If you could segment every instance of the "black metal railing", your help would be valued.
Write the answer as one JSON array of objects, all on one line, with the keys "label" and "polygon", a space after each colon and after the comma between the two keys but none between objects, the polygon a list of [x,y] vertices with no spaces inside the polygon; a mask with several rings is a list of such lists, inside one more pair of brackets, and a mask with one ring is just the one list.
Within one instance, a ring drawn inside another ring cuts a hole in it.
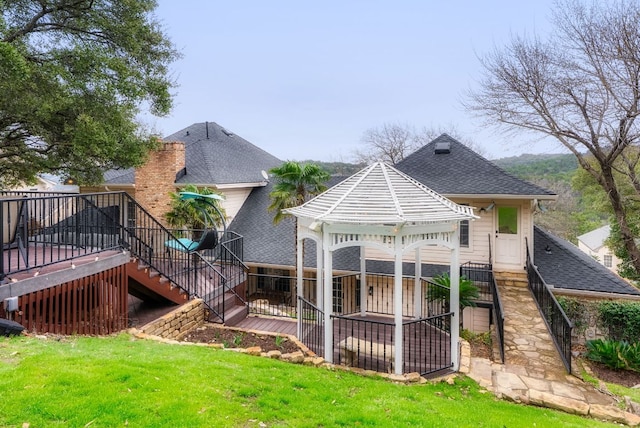
[{"label": "black metal railing", "polygon": [[[0,282],[9,275],[110,250],[128,250],[132,256],[148,267],[164,276],[175,286],[183,290],[191,297],[202,297],[216,317],[224,321],[225,302],[221,296],[228,292],[236,295],[238,301],[243,302],[243,293],[235,288],[244,283],[247,268],[242,261],[242,237],[230,231],[220,238],[221,244],[214,249],[203,253],[189,253],[185,247],[182,252],[166,245],[169,241],[177,242],[177,234],[163,226],[130,196],[123,192],[86,194],[0,193],[0,223],[3,233],[3,244],[0,250]],[[19,256],[10,258],[11,252]]]},{"label": "black metal railing", "polygon": [[[339,364],[380,372],[393,372],[395,361],[395,325],[393,319],[364,319],[338,315],[332,315],[334,327],[334,360]],[[451,312],[440,315],[416,320],[404,321],[402,325],[403,333],[402,348],[403,362],[402,373],[415,372],[425,375],[452,368],[450,327],[452,314]],[[447,326],[442,328],[436,326]]]},{"label": "black metal railing", "polygon": [[490,285],[493,304],[492,308],[493,312],[493,323],[494,321],[498,349],[502,363],[506,362],[505,361],[504,336],[504,310],[493,271],[492,270],[489,285]]},{"label": "black metal railing", "polygon": [[392,320],[388,321],[355,318],[339,315],[332,315],[334,330],[333,342],[334,360],[339,364],[380,372],[393,372],[395,349],[394,337],[395,327]]},{"label": "black metal railing", "polygon": [[421,315],[422,318],[426,318],[436,316],[450,312],[449,303],[449,297],[450,289],[442,285],[427,279],[421,278],[422,289],[424,294],[423,305],[423,312]]},{"label": "black metal railing", "polygon": [[452,368],[450,328],[453,314],[451,312],[417,320],[403,322],[403,372],[417,372],[424,376]]},{"label": "black metal railing", "polygon": [[317,355],[324,356],[324,313],[311,302],[301,297],[298,298],[300,303],[301,311],[301,337],[299,337],[302,343]]},{"label": "black metal railing", "polygon": [[[249,304],[249,311],[253,314],[292,318],[297,318],[296,295],[296,288],[297,278],[292,276],[270,275],[249,273],[247,277],[247,297]],[[316,299],[316,278],[303,278],[303,298],[311,303],[315,303]]]},{"label": "black metal railing", "polygon": [[573,325],[540,274],[536,266],[532,263],[527,242],[527,254],[526,268],[529,288],[533,295],[534,299],[543,318],[566,369],[570,373],[572,372],[571,361],[571,337]]},{"label": "black metal railing", "polygon": [[472,281],[478,290],[478,295],[477,302],[493,302],[491,283],[493,278],[492,266],[490,264],[467,262],[460,266],[460,276]]}]

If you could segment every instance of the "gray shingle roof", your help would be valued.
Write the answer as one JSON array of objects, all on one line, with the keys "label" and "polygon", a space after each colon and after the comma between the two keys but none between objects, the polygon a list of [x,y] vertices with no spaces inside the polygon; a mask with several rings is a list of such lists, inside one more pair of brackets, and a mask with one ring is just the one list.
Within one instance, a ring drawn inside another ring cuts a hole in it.
[{"label": "gray shingle roof", "polygon": [[603,266],[591,257],[581,251],[574,245],[543,230],[536,226],[534,230],[534,259],[539,271],[546,283],[557,288],[605,293],[640,295],[640,291],[635,288]]},{"label": "gray shingle roof", "polygon": [[[274,185],[270,183],[268,186],[254,189],[238,214],[228,228],[243,235],[244,260],[248,263],[289,266],[295,267],[294,223],[292,217],[286,217],[277,225],[273,225],[273,213],[266,210],[270,200],[269,195]],[[333,266],[335,270],[360,271],[360,249],[356,247],[349,247],[334,252]],[[394,263],[390,261],[367,260],[367,272],[393,274],[394,270]],[[316,246],[307,239],[305,246],[305,266],[316,268]],[[423,276],[433,276],[449,270],[445,265],[432,265],[424,264],[422,268]],[[413,275],[414,268],[412,263],[403,263],[403,271],[405,275]],[[328,184],[336,184],[345,177],[333,177]]]},{"label": "gray shingle roof", "polygon": [[[455,195],[512,195],[553,196],[554,193],[515,177],[509,174],[447,134],[443,134],[405,158],[396,165],[397,169],[411,176],[433,190],[446,196]],[[444,143],[450,146],[450,153],[436,153],[436,145],[440,146]]]},{"label": "gray shingle roof", "polygon": [[[267,210],[270,203],[269,193],[274,189],[271,181],[267,186],[253,189],[251,193],[228,228],[243,236],[244,261],[250,263],[258,263],[276,265],[295,266],[296,260],[294,229],[294,219],[288,215],[277,225],[273,224],[274,213]],[[334,261],[334,269],[350,269],[352,265],[359,266],[359,249],[355,248],[350,252],[341,253],[345,261]],[[315,244],[305,244],[305,266],[316,267],[316,259]],[[326,185],[331,186],[336,184],[346,177],[332,177]]]},{"label": "gray shingle roof", "polygon": [[[228,131],[213,121],[194,124],[164,138],[164,141],[179,141],[185,143],[185,152],[186,174],[176,182],[209,185],[248,183],[258,183],[264,181],[262,172],[280,165],[282,161],[244,139]],[[126,170],[113,170],[105,172],[105,184],[126,184],[133,183],[134,179],[133,169]]]},{"label": "gray shingle roof", "polygon": [[593,251],[596,251],[604,245],[606,240],[608,239],[611,232],[611,228],[610,225],[606,225],[599,228],[586,233],[577,237],[578,241],[580,241],[590,249]]}]

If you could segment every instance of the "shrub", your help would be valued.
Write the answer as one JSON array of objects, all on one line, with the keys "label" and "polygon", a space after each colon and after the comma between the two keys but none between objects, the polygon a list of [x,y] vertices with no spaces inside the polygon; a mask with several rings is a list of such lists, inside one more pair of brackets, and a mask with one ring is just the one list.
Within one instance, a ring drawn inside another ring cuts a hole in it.
[{"label": "shrub", "polygon": [[560,305],[567,316],[572,322],[574,326],[574,330],[576,334],[581,335],[585,332],[588,326],[588,312],[586,304],[576,299],[558,295],[557,300]]},{"label": "shrub", "polygon": [[627,370],[640,371],[640,343],[630,344],[624,341],[606,340],[596,339],[587,342],[587,350],[586,357],[594,361],[601,363],[614,370]]},{"label": "shrub", "polygon": [[640,304],[635,302],[620,302],[609,301],[600,303],[598,307],[599,321],[602,326],[608,331],[608,338],[619,341],[625,341],[629,343],[636,343],[640,338]]},{"label": "shrub", "polygon": [[[448,304],[450,297],[450,279],[449,274],[445,272],[434,277],[432,281],[436,284],[429,284],[428,297],[428,301],[441,300]],[[475,286],[472,280],[467,279],[465,276],[461,276],[459,280],[459,297],[460,309],[463,309],[468,306],[476,307],[475,300],[479,298],[479,294],[478,287]]]}]

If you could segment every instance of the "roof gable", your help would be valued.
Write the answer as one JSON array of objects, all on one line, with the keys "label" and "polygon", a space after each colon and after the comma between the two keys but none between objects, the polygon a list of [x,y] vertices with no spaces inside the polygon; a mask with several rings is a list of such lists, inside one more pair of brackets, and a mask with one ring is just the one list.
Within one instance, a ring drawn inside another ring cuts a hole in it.
[{"label": "roof gable", "polygon": [[165,141],[180,141],[185,143],[186,175],[179,179],[177,183],[216,184],[256,183],[265,181],[261,171],[266,171],[281,164],[282,161],[237,135],[227,130],[214,122],[206,122],[194,124],[166,137]]},{"label": "roof gable", "polygon": [[[266,171],[281,164],[281,160],[222,127],[213,121],[193,124],[164,138],[163,141],[179,141],[185,143],[185,156],[186,174],[178,179],[177,183],[181,184],[216,185],[250,183],[260,183],[266,181],[261,171]],[[105,184],[133,184],[135,171],[131,168],[126,170],[112,170],[105,172]]]},{"label": "roof gable", "polygon": [[593,251],[597,251],[599,249],[604,245],[610,234],[611,229],[610,225],[606,225],[599,228],[586,233],[577,237],[577,239]]},{"label": "roof gable", "polygon": [[[513,176],[453,138],[446,134],[443,134],[405,158],[396,165],[397,169],[414,178],[440,194],[449,195],[520,195],[545,197],[553,197],[554,193]],[[442,150],[446,145],[449,150]]]}]

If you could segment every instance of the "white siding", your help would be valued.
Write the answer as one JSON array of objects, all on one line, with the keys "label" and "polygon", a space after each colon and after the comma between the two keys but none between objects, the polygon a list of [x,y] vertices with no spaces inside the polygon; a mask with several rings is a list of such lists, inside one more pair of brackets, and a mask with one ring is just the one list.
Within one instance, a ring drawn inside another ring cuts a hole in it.
[{"label": "white siding", "polygon": [[473,333],[484,333],[490,330],[490,312],[489,308],[471,307],[466,307],[463,312],[463,328],[467,329]]},{"label": "white siding", "polygon": [[[521,271],[526,259],[525,238],[532,244],[533,229],[532,202],[528,200],[495,200],[496,207],[500,205],[518,207],[520,219],[519,223],[521,255],[520,261],[516,264],[501,264],[499,260],[495,260],[495,237],[497,209],[495,208],[488,212],[480,212],[480,208],[489,206],[494,200],[483,199],[475,200],[453,200],[460,204],[468,204],[476,208],[473,212],[481,218],[470,222],[469,228],[470,240],[468,248],[460,247],[460,263],[469,261],[481,263],[490,263],[490,244],[494,265],[502,270],[514,270]],[[422,262],[432,264],[450,264],[450,249],[434,246],[432,247],[422,247],[421,252]],[[393,258],[378,249],[366,248],[366,257],[370,259],[391,260]],[[403,261],[414,262],[414,252],[403,254]]]},{"label": "white siding", "polygon": [[231,222],[240,209],[251,192],[253,188],[248,187],[244,188],[224,189],[220,192],[226,197],[222,204],[226,211],[227,219],[228,217],[227,223]]}]

